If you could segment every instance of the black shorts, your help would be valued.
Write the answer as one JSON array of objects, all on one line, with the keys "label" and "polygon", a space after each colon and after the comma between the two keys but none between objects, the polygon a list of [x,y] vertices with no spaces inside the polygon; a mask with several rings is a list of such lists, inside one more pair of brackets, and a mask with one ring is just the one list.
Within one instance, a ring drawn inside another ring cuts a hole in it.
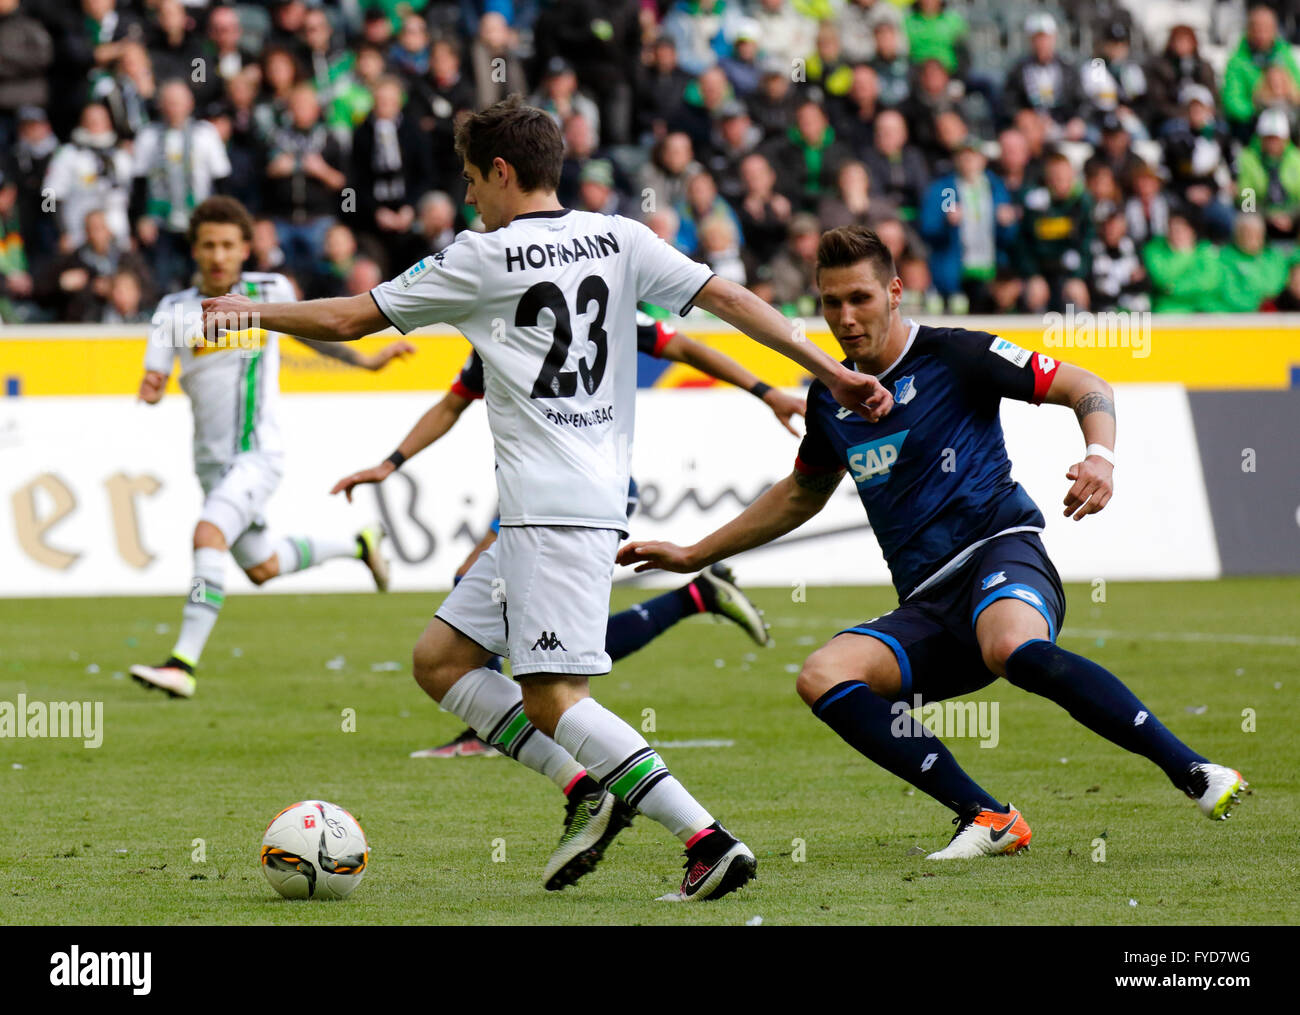
[{"label": "black shorts", "polygon": [[1038,610],[1047,622],[1050,641],[1055,642],[1065,615],[1065,597],[1059,576],[1035,531],[1001,535],[978,549],[964,565],[937,585],[909,599],[889,613],[840,632],[875,637],[893,650],[901,673],[900,699],[912,703],[917,694],[924,701],[942,700],[979,690],[998,678],[985,666],[975,634],[975,623],[984,609],[1001,598],[1017,598]]}]

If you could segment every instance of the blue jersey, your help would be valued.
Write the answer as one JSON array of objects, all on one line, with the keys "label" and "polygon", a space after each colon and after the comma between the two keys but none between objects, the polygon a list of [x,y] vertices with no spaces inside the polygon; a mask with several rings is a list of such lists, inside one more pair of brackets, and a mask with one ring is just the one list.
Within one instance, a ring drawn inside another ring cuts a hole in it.
[{"label": "blue jersey", "polygon": [[878,380],[891,388],[895,403],[891,413],[875,425],[839,406],[820,382],[814,382],[809,391],[806,432],[794,467],[804,475],[849,470],[902,600],[956,571],[981,542],[1008,531],[1042,531],[1045,518],[1024,489],[1012,477],[999,418],[1000,400],[1005,397],[1041,404],[1058,365],[1056,361],[985,332],[923,326],[908,321],[911,330],[903,354]]}]

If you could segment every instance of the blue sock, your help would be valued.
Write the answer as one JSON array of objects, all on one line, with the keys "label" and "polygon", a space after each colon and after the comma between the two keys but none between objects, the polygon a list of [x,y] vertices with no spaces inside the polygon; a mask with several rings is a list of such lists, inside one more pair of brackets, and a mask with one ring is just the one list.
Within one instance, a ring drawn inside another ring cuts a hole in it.
[{"label": "blue sock", "polygon": [[1016,686],[1049,699],[1065,708],[1074,719],[1117,745],[1147,758],[1159,766],[1180,790],[1187,791],[1190,785],[1188,770],[1191,765],[1208,761],[1176,738],[1116,676],[1097,664],[1045,640],[1033,640],[1017,648],[1006,661],[1007,679]]},{"label": "blue sock", "polygon": [[876,694],[862,681],[845,681],[828,690],[812,707],[813,712],[853,748],[882,767],[920,789],[959,814],[977,809],[988,809],[1006,814],[1007,809],[966,775],[948,749],[923,725],[906,713],[893,709],[891,702]]},{"label": "blue sock", "polygon": [[610,617],[607,625],[606,652],[616,661],[640,649],[686,616],[701,612],[701,607],[692,596],[688,585],[644,602]]}]

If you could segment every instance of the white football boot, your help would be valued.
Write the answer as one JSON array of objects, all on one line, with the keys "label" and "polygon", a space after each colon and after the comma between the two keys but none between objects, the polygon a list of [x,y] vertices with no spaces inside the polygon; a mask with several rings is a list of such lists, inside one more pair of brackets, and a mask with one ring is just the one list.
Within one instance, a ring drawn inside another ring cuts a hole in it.
[{"label": "white football boot", "polygon": [[985,809],[964,818],[960,816],[953,819],[958,828],[946,848],[926,856],[930,860],[963,859],[1014,853],[1029,846],[1032,832],[1020,813],[1009,804],[1009,813],[1002,813]]},{"label": "white football boot", "polygon": [[1239,792],[1248,786],[1240,772],[1230,768],[1210,763],[1192,765],[1192,772],[1198,772],[1204,776],[1206,788],[1199,796],[1192,793],[1187,794],[1195,799],[1202,813],[1211,820],[1222,820],[1227,818],[1233,804],[1240,802]]}]

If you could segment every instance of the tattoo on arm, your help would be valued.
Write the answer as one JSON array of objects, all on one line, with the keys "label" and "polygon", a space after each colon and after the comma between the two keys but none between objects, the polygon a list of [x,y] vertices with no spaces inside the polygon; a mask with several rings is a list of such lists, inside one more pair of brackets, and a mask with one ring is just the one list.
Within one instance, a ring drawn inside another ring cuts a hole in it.
[{"label": "tattoo on arm", "polygon": [[1112,400],[1099,392],[1091,392],[1081,397],[1075,404],[1074,408],[1077,418],[1081,421],[1087,416],[1095,412],[1103,412],[1115,417],[1115,410]]},{"label": "tattoo on arm", "polygon": [[329,342],[323,342],[299,337],[298,340],[320,355],[346,363],[353,366],[360,366],[358,352],[352,347],[341,343]]},{"label": "tattoo on arm", "polygon": [[828,473],[814,474],[805,474],[796,470],[793,475],[797,486],[812,493],[823,495],[830,495],[838,485],[844,474],[843,470]]}]

